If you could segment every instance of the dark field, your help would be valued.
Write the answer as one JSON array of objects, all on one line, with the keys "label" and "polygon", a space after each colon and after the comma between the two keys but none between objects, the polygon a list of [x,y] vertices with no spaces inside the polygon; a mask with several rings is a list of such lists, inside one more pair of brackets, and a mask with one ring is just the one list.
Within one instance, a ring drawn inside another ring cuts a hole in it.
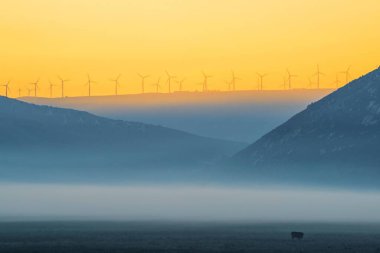
[{"label": "dark field", "polygon": [[[126,222],[2,222],[0,226],[0,253],[34,252],[52,252],[56,253],[63,252],[208,252],[341,252],[367,252],[380,253],[380,224],[315,224],[297,223],[293,224],[287,223],[274,224],[214,223]],[[290,231],[305,231],[305,238],[300,241],[290,239]]]}]

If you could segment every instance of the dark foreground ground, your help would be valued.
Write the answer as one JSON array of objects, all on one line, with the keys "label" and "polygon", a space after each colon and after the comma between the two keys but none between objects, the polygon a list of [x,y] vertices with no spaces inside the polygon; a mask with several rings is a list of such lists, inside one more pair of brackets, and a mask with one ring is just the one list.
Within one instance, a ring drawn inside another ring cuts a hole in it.
[{"label": "dark foreground ground", "polygon": [[[225,252],[331,252],[337,253],[342,252],[356,252],[361,253],[365,252],[380,253],[380,224],[336,224],[276,223],[268,224],[240,223],[192,223],[148,222],[0,222],[0,253],[34,252],[32,253],[88,252],[94,253],[99,252]],[[290,239],[290,231],[305,231],[305,238],[299,241]]]}]

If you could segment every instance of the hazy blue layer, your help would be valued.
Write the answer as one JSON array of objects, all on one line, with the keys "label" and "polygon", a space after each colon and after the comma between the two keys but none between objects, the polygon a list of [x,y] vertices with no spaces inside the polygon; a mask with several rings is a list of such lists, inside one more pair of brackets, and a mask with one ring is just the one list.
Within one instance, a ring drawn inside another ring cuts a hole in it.
[{"label": "hazy blue layer", "polygon": [[161,220],[237,221],[335,221],[380,221],[380,194],[376,192],[360,192],[291,188],[243,188],[200,186],[111,186],[20,184],[0,184],[0,215],[2,219],[21,218],[60,219],[64,218],[71,219],[75,218],[84,219]]},{"label": "hazy blue layer", "polygon": [[249,91],[202,93],[193,92],[168,94],[147,94],[97,97],[77,97],[61,99],[53,99],[28,97],[23,99],[32,103],[50,105],[59,107],[83,110],[107,117],[130,121],[134,121],[164,126],[203,136],[249,143],[254,141],[288,119],[296,113],[305,109],[307,105],[318,100],[331,92],[333,90],[292,90],[288,91]]}]

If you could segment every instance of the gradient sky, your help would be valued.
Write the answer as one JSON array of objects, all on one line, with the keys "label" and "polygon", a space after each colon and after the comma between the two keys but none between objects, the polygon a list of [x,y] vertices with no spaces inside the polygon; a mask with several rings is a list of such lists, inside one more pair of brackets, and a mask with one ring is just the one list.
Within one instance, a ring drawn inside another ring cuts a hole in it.
[{"label": "gradient sky", "polygon": [[[286,67],[299,76],[294,81],[295,87],[305,87],[317,64],[326,75],[322,77],[323,87],[332,87],[336,72],[342,71],[352,64],[352,76],[357,77],[378,66],[380,57],[380,17],[380,0],[374,0],[207,0],[64,0],[2,0],[0,20],[0,84],[12,79],[12,95],[16,95],[16,89],[21,87],[24,96],[29,83],[41,76],[40,95],[47,95],[48,78],[58,84],[57,74],[69,79],[66,95],[86,95],[86,76],[89,72],[97,83],[94,87],[94,94],[110,94],[113,90],[110,78],[122,72],[121,93],[140,92],[140,82],[136,72],[152,75],[147,81],[147,90],[155,90],[151,85],[160,75],[165,79],[165,69],[180,77],[186,77],[185,88],[190,90],[201,89],[201,69],[214,76],[210,81],[210,89],[226,89],[225,80],[230,78],[231,68],[243,79],[239,83],[239,89],[256,89],[257,79],[256,72],[270,73],[264,84],[266,89],[282,88]],[[342,82],[345,76],[339,75]]]}]

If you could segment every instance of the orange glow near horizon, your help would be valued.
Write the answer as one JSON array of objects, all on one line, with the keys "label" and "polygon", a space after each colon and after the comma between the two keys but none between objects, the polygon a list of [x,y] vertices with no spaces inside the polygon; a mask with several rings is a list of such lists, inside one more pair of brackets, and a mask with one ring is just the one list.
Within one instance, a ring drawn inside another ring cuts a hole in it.
[{"label": "orange glow near horizon", "polygon": [[[321,71],[321,88],[332,88],[337,74],[352,64],[351,78],[355,78],[377,67],[380,59],[380,17],[380,0],[309,0],[208,0],[64,0],[3,0],[1,5],[0,28],[1,33],[0,48],[0,85],[11,79],[11,96],[17,97],[19,87],[23,96],[27,96],[27,90],[32,88],[31,83],[40,78],[39,96],[49,96],[49,78],[55,85],[59,84],[58,75],[71,80],[65,86],[65,96],[87,96],[87,72],[95,82],[93,86],[93,95],[108,95],[114,92],[113,83],[109,80],[121,73],[119,94],[139,93],[141,89],[138,73],[151,76],[146,79],[146,92],[155,92],[154,84],[161,76],[162,93],[167,91],[165,69],[180,79],[187,78],[183,85],[185,90],[201,90],[202,70],[213,77],[209,79],[209,90],[226,90],[233,69],[241,79],[237,83],[237,90],[257,89],[257,73],[269,73],[264,79],[264,89],[282,89],[287,68],[296,76],[293,82],[293,88],[305,88],[309,86],[309,77],[315,88],[316,78],[312,76],[319,64]],[[346,82],[344,73],[337,75],[342,85]],[[60,96],[60,88],[55,86],[53,96]],[[178,84],[173,81],[173,90],[178,90]],[[0,94],[4,94],[3,87],[0,87]]]}]

